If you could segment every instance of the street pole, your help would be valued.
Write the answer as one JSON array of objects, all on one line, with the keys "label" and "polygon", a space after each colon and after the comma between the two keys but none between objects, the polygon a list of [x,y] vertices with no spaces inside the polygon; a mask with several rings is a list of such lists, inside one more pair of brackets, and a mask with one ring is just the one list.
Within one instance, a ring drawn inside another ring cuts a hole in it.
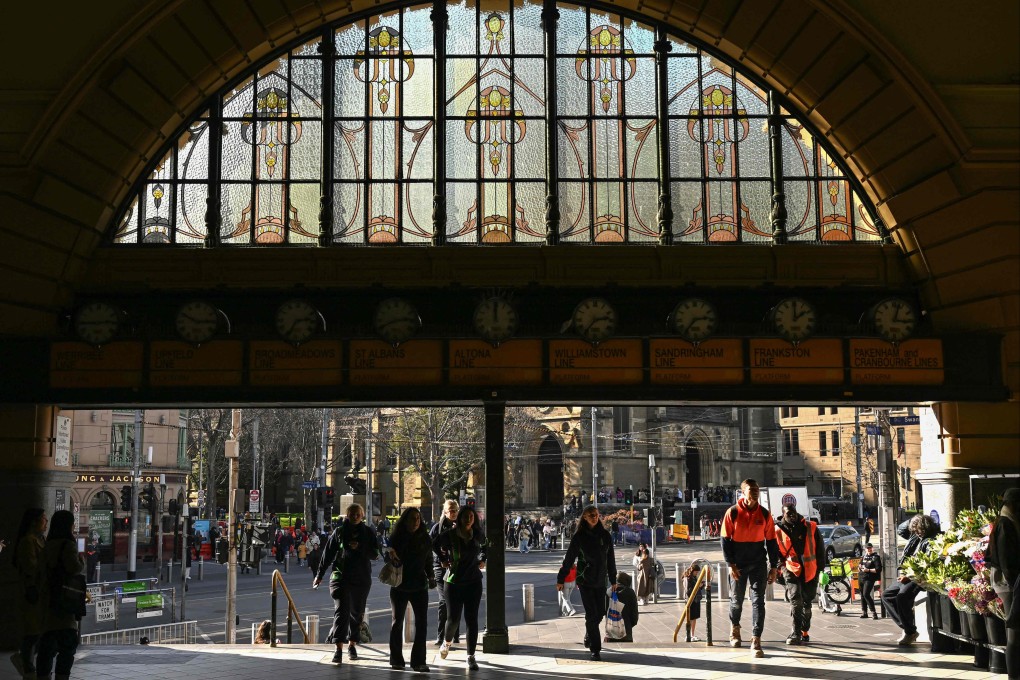
[{"label": "street pole", "polygon": [[157,556],[157,567],[160,580],[162,580],[163,558],[163,526],[162,519],[164,511],[164,501],[166,489],[166,475],[161,472],[159,482],[160,490],[158,519],[157,520],[158,525],[157,530],[158,535]]},{"label": "street pole", "polygon": [[[252,437],[253,441],[253,470],[252,489],[260,490],[259,501],[259,515],[261,515],[263,499],[262,500],[261,489],[258,484],[258,470],[260,461],[259,450],[259,415],[257,411],[253,421]],[[260,517],[252,516],[253,521],[259,521]]]},{"label": "street pole", "polygon": [[181,509],[181,538],[180,542],[181,550],[181,594],[180,621],[185,621],[185,605],[187,585],[187,570],[185,566],[187,562],[187,557],[186,553],[187,549],[188,537],[190,535],[189,516],[189,507],[186,502]]},{"label": "street pole", "polygon": [[884,583],[896,583],[898,565],[895,514],[895,503],[892,474],[891,441],[889,430],[888,411],[875,409],[876,423],[879,427],[881,441],[876,447],[877,451],[880,486],[880,513],[883,559],[883,570],[882,579]]},{"label": "street pole", "polygon": [[134,418],[134,440],[131,487],[131,501],[130,530],[128,548],[128,562],[127,579],[136,579],[137,571],[136,566],[137,556],[138,490],[139,465],[140,459],[142,411],[136,408]]},{"label": "street pole", "polygon": [[655,458],[653,453],[648,455],[649,462],[650,490],[649,507],[649,523],[651,530],[651,552],[654,557],[656,544],[656,536],[655,507],[654,503],[655,495]]},{"label": "street pole", "polygon": [[[321,459],[319,471],[319,486],[323,487],[327,486],[326,481],[327,452],[328,448],[328,427],[330,408],[324,408],[322,414],[321,453]],[[317,509],[317,524],[321,532],[325,526],[324,517],[324,508],[320,506]]]},{"label": "street pole", "polygon": [[591,437],[592,459],[592,483],[593,487],[592,504],[597,508],[598,475],[597,458],[597,417],[596,408],[594,405],[591,410],[591,421],[592,433]]},{"label": "street pole", "polygon": [[856,481],[857,503],[857,516],[858,520],[863,520],[863,500],[862,477],[861,443],[860,426],[860,408],[855,406],[854,411],[854,439],[856,463]]},{"label": "street pole", "polygon": [[241,414],[240,409],[232,409],[232,423],[228,441],[225,442],[225,456],[228,460],[229,468],[228,509],[228,524],[227,528],[228,538],[227,584],[226,603],[225,644],[236,644],[236,622],[237,558],[235,526],[237,522],[236,504],[237,488],[239,481],[238,459],[239,455],[239,438],[241,422]]}]

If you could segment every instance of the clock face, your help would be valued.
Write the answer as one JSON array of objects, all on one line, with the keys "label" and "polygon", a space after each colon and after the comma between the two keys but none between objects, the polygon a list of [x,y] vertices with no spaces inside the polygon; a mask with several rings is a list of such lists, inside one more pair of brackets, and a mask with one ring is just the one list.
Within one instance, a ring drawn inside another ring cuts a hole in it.
[{"label": "clock face", "polygon": [[890,342],[899,342],[911,336],[916,328],[918,321],[918,313],[911,303],[901,298],[888,298],[875,305],[871,311],[871,318],[877,332],[885,339]]},{"label": "clock face", "polygon": [[613,336],[616,330],[617,320],[616,312],[609,302],[601,298],[593,297],[584,300],[575,307],[572,317],[572,322],[574,330],[591,344],[597,344]]},{"label": "clock face", "polygon": [[511,303],[501,297],[492,297],[483,301],[475,308],[473,316],[473,327],[480,336],[493,345],[497,345],[513,336],[517,330],[519,321],[517,312]]},{"label": "clock face", "polygon": [[114,305],[104,302],[92,302],[78,309],[74,318],[73,327],[76,334],[81,341],[97,346],[107,344],[115,337],[120,327],[122,312]]},{"label": "clock face", "polygon": [[186,303],[178,310],[175,320],[176,331],[182,339],[190,343],[199,344],[209,341],[219,330],[222,314],[219,309],[207,302],[198,300]]},{"label": "clock face", "polygon": [[691,342],[699,342],[709,337],[714,333],[717,323],[717,313],[713,305],[704,299],[696,298],[689,298],[678,303],[669,317],[668,324],[671,331],[677,335]]},{"label": "clock face", "polygon": [[321,314],[308,301],[295,299],[283,303],[277,310],[275,318],[275,326],[277,331],[282,338],[295,345],[306,341],[322,328],[324,328],[324,321]]},{"label": "clock face", "polygon": [[419,331],[422,325],[421,320],[415,308],[406,300],[399,298],[390,298],[381,302],[376,309],[373,321],[375,332],[386,341],[394,346],[407,341]]},{"label": "clock face", "polygon": [[796,297],[791,297],[780,301],[773,309],[771,313],[772,321],[776,330],[782,337],[791,342],[799,342],[809,337],[815,330],[817,322],[817,313],[813,305],[806,300]]}]

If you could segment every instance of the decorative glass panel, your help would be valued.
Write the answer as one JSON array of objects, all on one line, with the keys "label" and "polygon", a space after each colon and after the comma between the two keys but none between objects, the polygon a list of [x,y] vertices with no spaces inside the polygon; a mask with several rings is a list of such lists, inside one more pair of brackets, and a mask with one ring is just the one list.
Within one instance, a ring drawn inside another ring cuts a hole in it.
[{"label": "decorative glass panel", "polygon": [[[541,0],[450,0],[445,60],[436,63],[431,1],[407,4],[355,21],[316,28],[289,50],[280,50],[256,66],[235,85],[209,97],[139,178],[111,228],[113,243],[172,244],[217,244],[206,236],[206,212],[220,213],[219,243],[227,245],[318,244],[320,198],[333,196],[333,240],[339,244],[432,243],[434,198],[445,187],[447,241],[452,244],[544,243],[547,182],[557,182],[560,202],[560,240],[571,243],[657,243],[659,186],[668,184],[674,213],[673,236],[679,242],[771,243],[772,186],[784,186],[789,239],[804,242],[882,241],[869,205],[856,191],[841,162],[766,86],[679,35],[669,36],[665,91],[660,93],[653,21],[578,4],[559,3],[554,55],[547,55]],[[784,176],[773,177],[768,97],[780,101],[779,141]],[[547,59],[555,59],[556,129],[547,131]],[[670,177],[659,178],[659,106],[668,111],[665,165]],[[558,164],[547,178],[546,144],[557,144]],[[322,38],[335,41],[336,63],[323,62]],[[437,76],[445,79],[446,102],[434,102]],[[324,79],[332,74],[333,101],[323,101]],[[445,177],[435,177],[435,154],[445,157]],[[445,107],[445,127],[437,130],[437,106]]]}]

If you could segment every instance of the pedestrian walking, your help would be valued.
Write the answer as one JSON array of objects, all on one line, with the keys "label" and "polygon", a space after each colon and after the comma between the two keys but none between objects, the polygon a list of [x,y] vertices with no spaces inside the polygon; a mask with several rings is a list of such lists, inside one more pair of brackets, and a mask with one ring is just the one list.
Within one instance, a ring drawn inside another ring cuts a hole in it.
[{"label": "pedestrian walking", "polygon": [[746,592],[750,585],[752,605],[752,625],[751,648],[755,657],[760,658],[765,656],[760,642],[765,622],[765,585],[774,581],[778,572],[779,558],[774,522],[767,510],[758,502],[760,491],[758,483],[752,479],[746,479],[741,483],[742,497],[724,514],[721,530],[721,541],[724,558],[729,566],[730,586],[729,616],[731,624],[730,647],[740,647],[742,643],[740,621]]},{"label": "pedestrian walking", "polygon": [[379,557],[379,550],[375,532],[364,525],[365,512],[361,505],[353,504],[348,507],[345,519],[335,528],[328,539],[313,582],[313,587],[318,587],[326,573],[330,571],[329,591],[334,603],[333,624],[325,641],[334,643],[336,650],[331,662],[342,664],[343,645],[347,643],[349,660],[356,660],[358,656],[356,647],[360,639],[360,630],[372,581],[371,562]]},{"label": "pedestrian walking", "polygon": [[870,607],[872,617],[877,618],[874,596],[874,591],[877,581],[881,578],[882,568],[881,556],[875,552],[872,543],[868,542],[865,545],[865,553],[861,560],[858,570],[858,578],[862,607],[862,613],[860,618],[868,619],[868,611]]},{"label": "pedestrian walking", "polygon": [[475,658],[478,635],[478,615],[483,589],[483,572],[486,563],[487,543],[474,508],[465,507],[458,510],[454,528],[440,533],[434,548],[446,570],[445,580],[447,613],[446,620],[445,638],[440,650],[440,655],[444,660],[448,655],[457,632],[462,614],[467,628],[467,670],[479,670]]},{"label": "pedestrian walking", "polygon": [[[447,570],[436,552],[437,540],[441,534],[454,528],[460,507],[456,500],[449,499],[444,502],[443,509],[443,516],[431,529],[429,533],[435,556],[434,563],[434,573],[437,584],[437,592],[439,596],[438,621],[438,627],[435,645],[440,647],[445,639],[447,616],[447,591],[446,582]],[[460,642],[459,620],[454,633],[454,642]]]},{"label": "pedestrian walking", "polygon": [[[598,509],[591,505],[584,508],[576,530],[572,536],[557,577],[557,591],[563,591],[565,578],[576,561],[577,565],[576,585],[580,593],[585,612],[586,634],[583,644],[591,650],[591,660],[600,661],[601,641],[600,624],[606,614],[607,606],[605,591],[610,584],[610,575],[617,573],[613,542],[610,533],[601,523]],[[610,588],[616,589],[615,579]]]},{"label": "pedestrian walking", "polygon": [[51,517],[49,530],[42,554],[42,567],[50,594],[44,617],[43,631],[39,644],[36,662],[36,673],[39,678],[49,678],[52,671],[56,680],[69,680],[78,643],[79,615],[69,612],[60,606],[61,599],[52,594],[53,589],[60,589],[68,577],[81,574],[84,568],[84,561],[78,552],[74,532],[75,517],[71,511],[59,510]]},{"label": "pedestrian walking", "polygon": [[633,564],[637,571],[637,594],[638,602],[642,605],[647,605],[655,587],[656,571],[654,558],[650,552],[647,544],[642,542],[639,546],[632,560]]},{"label": "pedestrian walking", "polygon": [[[901,646],[909,646],[918,639],[914,610],[914,601],[921,587],[901,572],[896,583],[885,589],[882,594],[882,601],[888,614],[903,631],[903,634],[897,642]],[[920,551],[926,550],[929,540],[938,534],[939,528],[932,517],[924,514],[918,514],[911,519],[908,526],[909,538],[899,565],[902,569],[903,561]]]},{"label": "pedestrian walking", "polygon": [[701,570],[705,564],[700,560],[694,560],[684,573],[682,577],[685,583],[685,587],[689,603],[688,612],[688,618],[691,642],[700,642],[700,638],[696,634],[697,621],[701,618],[701,606],[705,591],[710,587],[711,569],[709,569],[700,589],[695,594],[691,594],[695,587]]},{"label": "pedestrian walking", "polygon": [[45,602],[43,597],[44,577],[42,565],[42,559],[45,542],[45,534],[48,522],[43,508],[28,508],[23,513],[14,545],[11,560],[17,570],[21,583],[21,638],[19,650],[11,656],[12,663],[21,675],[28,677],[35,677],[36,669],[36,649],[42,634],[45,615]]},{"label": "pedestrian walking", "polygon": [[299,567],[304,565],[307,558],[308,549],[306,540],[302,539],[298,541],[297,550],[297,564]]},{"label": "pedestrian walking", "polygon": [[563,589],[557,592],[560,611],[560,615],[566,617],[573,616],[577,614],[576,608],[572,605],[571,596],[576,587],[576,577],[577,573],[576,566],[572,566],[570,570],[564,578]]},{"label": "pedestrian walking", "polygon": [[522,524],[518,534],[518,539],[519,551],[523,554],[527,554],[530,550],[531,531],[527,523]]},{"label": "pedestrian walking", "polygon": [[[410,603],[415,622],[427,622],[428,590],[436,588],[431,540],[425,528],[418,508],[410,507],[404,510],[394,526],[390,537],[389,562],[402,568],[401,584],[390,589],[390,597],[392,621],[389,637],[389,658],[391,669],[402,670],[405,666],[401,639],[406,608]],[[425,625],[414,625],[415,633],[410,657],[411,667],[415,672],[430,672],[426,661],[426,649],[427,629]]]},{"label": "pedestrian walking", "polygon": [[809,635],[813,602],[817,593],[820,575],[825,566],[824,542],[816,523],[800,515],[793,504],[783,505],[781,521],[776,526],[776,535],[779,552],[783,561],[782,576],[787,599],[791,606],[792,631],[785,641],[789,645],[797,645],[811,641]]}]

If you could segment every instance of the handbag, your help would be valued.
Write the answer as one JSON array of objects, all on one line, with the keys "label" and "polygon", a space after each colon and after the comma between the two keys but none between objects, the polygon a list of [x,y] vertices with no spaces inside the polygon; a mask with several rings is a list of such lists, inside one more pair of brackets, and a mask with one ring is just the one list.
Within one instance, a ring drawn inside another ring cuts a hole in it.
[{"label": "handbag", "polygon": [[610,639],[623,639],[626,635],[626,627],[622,617],[622,611],[625,606],[619,599],[617,593],[613,591],[610,597],[610,601],[606,619],[606,637]]},{"label": "handbag", "polygon": [[359,626],[358,634],[360,642],[364,644],[372,642],[372,636],[371,631],[366,621],[362,621]]},{"label": "handbag", "polygon": [[63,566],[59,562],[50,573],[50,608],[56,615],[72,615],[79,619],[83,618],[86,614],[86,600],[87,584],[85,576],[81,573],[68,575],[64,573]]},{"label": "handbag", "polygon": [[378,576],[379,580],[383,583],[392,587],[398,587],[402,582],[402,575],[403,567],[394,565],[392,561],[382,567]]}]

